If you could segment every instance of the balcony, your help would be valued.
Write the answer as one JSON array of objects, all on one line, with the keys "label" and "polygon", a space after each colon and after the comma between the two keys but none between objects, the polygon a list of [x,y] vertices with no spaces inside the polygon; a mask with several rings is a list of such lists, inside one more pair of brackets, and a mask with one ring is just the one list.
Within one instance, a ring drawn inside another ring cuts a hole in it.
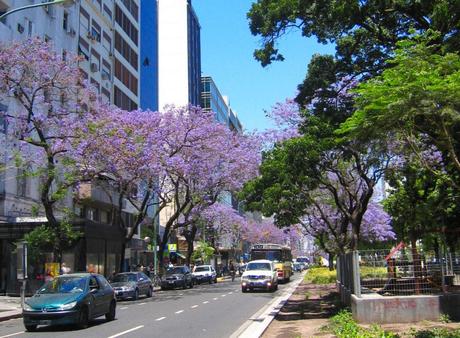
[{"label": "balcony", "polygon": [[[84,183],[79,186],[77,194],[77,200],[88,203],[93,203],[107,205],[112,205],[118,203],[119,193],[115,192],[113,188],[106,184],[101,185],[92,183]],[[125,204],[125,201],[122,202]]]}]

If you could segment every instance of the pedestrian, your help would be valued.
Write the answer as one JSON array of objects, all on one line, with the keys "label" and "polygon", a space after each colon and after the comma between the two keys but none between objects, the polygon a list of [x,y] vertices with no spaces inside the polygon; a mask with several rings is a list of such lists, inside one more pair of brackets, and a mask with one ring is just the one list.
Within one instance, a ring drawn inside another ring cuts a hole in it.
[{"label": "pedestrian", "polygon": [[60,273],[61,275],[65,274],[69,274],[71,270],[70,268],[66,266],[66,263],[62,263]]},{"label": "pedestrian", "polygon": [[236,272],[235,264],[234,266],[233,260],[230,260],[229,265],[229,269],[232,280],[233,281],[234,281]]}]

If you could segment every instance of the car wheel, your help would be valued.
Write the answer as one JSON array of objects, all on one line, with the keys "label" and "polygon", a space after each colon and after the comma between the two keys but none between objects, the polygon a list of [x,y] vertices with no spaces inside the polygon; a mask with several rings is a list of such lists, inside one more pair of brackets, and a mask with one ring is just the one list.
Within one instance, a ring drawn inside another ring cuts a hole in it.
[{"label": "car wheel", "polygon": [[88,309],[87,307],[83,307],[80,312],[78,327],[81,329],[85,329],[88,327],[89,321],[89,316]]},{"label": "car wheel", "polygon": [[192,279],[190,282],[190,283],[189,287],[192,288],[194,287],[194,283]]},{"label": "car wheel", "polygon": [[138,300],[139,296],[139,291],[140,290],[136,289],[133,297],[134,300]]},{"label": "car wheel", "polygon": [[242,287],[242,292],[245,293],[248,291],[247,288]]},{"label": "car wheel", "polygon": [[151,288],[150,286],[146,295],[148,298],[151,298],[153,294],[152,286]]},{"label": "car wheel", "polygon": [[32,332],[36,331],[37,327],[37,325],[29,324],[24,324],[26,331],[31,332]]},{"label": "car wheel", "polygon": [[105,314],[105,317],[107,321],[113,321],[115,319],[116,313],[116,302],[114,301],[113,300],[110,304],[109,312]]}]

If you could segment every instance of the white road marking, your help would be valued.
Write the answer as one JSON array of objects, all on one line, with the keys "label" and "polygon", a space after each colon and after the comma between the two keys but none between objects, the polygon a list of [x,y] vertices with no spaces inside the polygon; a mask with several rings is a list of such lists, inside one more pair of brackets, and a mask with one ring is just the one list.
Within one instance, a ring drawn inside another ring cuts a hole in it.
[{"label": "white road marking", "polygon": [[181,293],[180,292],[179,296],[183,296],[185,294]]},{"label": "white road marking", "polygon": [[19,335],[23,333],[25,333],[25,331],[23,331],[15,333],[2,336],[0,338],[5,338],[14,336]]},{"label": "white road marking", "polygon": [[233,294],[233,292],[229,292],[228,294]]},{"label": "white road marking", "polygon": [[209,303],[209,301],[204,301],[203,304],[205,304]]},{"label": "white road marking", "polygon": [[184,310],[180,310],[176,312],[175,313],[175,314],[179,314],[183,312],[184,312]]},{"label": "white road marking", "polygon": [[218,300],[218,298],[213,298],[213,300]]},{"label": "white road marking", "polygon": [[223,294],[225,295],[221,295],[221,297],[225,297],[227,295]]},{"label": "white road marking", "polygon": [[128,306],[123,306],[125,307],[121,307],[120,310],[123,310],[128,309]]},{"label": "white road marking", "polygon": [[190,307],[193,308],[191,309],[196,308],[198,307],[198,305],[194,305]]},{"label": "white road marking", "polygon": [[144,303],[140,303],[137,305],[144,305],[148,303],[142,302]]},{"label": "white road marking", "polygon": [[140,329],[144,327],[144,325],[140,325],[140,326],[135,327],[131,329],[124,331],[108,337],[109,338],[115,338],[130,332]]},{"label": "white road marking", "polygon": [[156,321],[160,321],[165,319],[167,317],[159,317],[161,318],[157,318]]}]

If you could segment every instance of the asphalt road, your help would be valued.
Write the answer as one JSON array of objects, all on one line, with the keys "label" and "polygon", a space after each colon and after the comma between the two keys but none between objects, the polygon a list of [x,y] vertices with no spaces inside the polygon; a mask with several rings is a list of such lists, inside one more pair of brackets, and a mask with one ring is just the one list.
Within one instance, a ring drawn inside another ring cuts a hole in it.
[{"label": "asphalt road", "polygon": [[[281,292],[288,285],[280,285],[279,290],[273,293],[263,292],[242,293],[238,277],[234,282],[226,281],[211,285],[207,284],[197,285],[192,289],[159,291],[154,293],[153,297],[149,299],[141,298],[137,301],[121,301],[117,303],[117,310],[116,321],[106,322],[104,316],[94,320],[87,329],[79,330],[73,327],[39,327],[37,331],[32,333],[24,332],[21,318],[0,323],[0,338],[15,337],[61,337],[70,338],[75,337],[96,338],[137,337],[187,338],[204,337],[228,337],[235,331],[247,320]],[[300,274],[296,274],[293,279],[299,278]]]}]

